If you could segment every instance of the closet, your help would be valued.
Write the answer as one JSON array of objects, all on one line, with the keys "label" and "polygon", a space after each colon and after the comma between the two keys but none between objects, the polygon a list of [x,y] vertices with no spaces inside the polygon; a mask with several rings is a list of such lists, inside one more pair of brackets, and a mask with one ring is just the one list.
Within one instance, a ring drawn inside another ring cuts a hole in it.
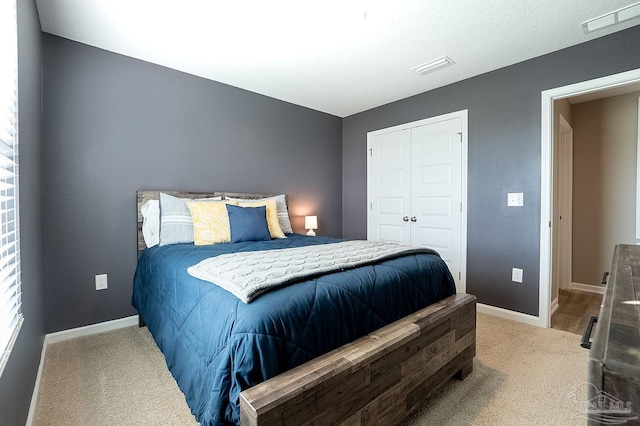
[{"label": "closet", "polygon": [[456,281],[458,292],[465,291],[466,227],[467,110],[367,133],[367,239],[373,241],[386,241],[402,244],[428,247],[437,251],[445,261]]}]

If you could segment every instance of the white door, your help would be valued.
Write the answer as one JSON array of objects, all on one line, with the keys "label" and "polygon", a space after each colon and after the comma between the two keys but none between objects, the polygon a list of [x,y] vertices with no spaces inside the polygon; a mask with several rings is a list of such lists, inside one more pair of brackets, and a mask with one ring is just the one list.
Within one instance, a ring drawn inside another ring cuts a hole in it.
[{"label": "white door", "polygon": [[410,210],[410,164],[411,160],[410,151],[411,147],[410,140],[411,134],[410,130],[402,130],[373,136],[369,138],[368,159],[368,191],[370,195],[369,199],[367,237],[371,241],[384,241],[402,244],[410,244],[410,229],[408,225]]},{"label": "white door", "polygon": [[557,273],[559,288],[564,289],[571,289],[572,277],[572,196],[573,170],[573,129],[564,118],[560,115],[559,130],[558,161],[558,250],[557,258],[558,260],[558,266]]},{"label": "white door", "polygon": [[461,270],[461,236],[462,184],[461,180],[462,128],[461,119],[453,119],[414,128],[411,131],[411,228],[411,244],[431,248],[437,251],[446,263],[457,281]]},{"label": "white door", "polygon": [[456,282],[457,292],[466,291],[465,273],[466,245],[466,110],[442,116],[368,133],[367,156],[368,177],[367,184],[367,238],[372,241],[384,241],[429,247],[435,249],[447,264]]}]

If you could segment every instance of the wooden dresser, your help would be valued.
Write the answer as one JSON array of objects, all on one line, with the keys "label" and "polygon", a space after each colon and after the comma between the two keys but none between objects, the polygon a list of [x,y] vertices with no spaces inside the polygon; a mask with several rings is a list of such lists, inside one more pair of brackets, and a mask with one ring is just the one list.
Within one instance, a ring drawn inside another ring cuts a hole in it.
[{"label": "wooden dresser", "polygon": [[617,245],[615,251],[612,266],[589,356],[589,393],[588,397],[589,425],[610,424],[640,425],[640,369],[640,246],[630,245]]}]

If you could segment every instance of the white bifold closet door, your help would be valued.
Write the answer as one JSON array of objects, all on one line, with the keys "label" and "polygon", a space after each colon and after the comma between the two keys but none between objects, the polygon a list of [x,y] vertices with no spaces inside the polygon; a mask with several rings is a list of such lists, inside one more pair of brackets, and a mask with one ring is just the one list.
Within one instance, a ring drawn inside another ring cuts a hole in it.
[{"label": "white bifold closet door", "polygon": [[408,225],[410,220],[411,202],[411,130],[402,130],[369,137],[368,175],[369,202],[370,204],[368,226],[368,241],[384,241],[402,244],[411,244],[411,229]]},{"label": "white bifold closet door", "polygon": [[374,241],[385,241],[427,247],[436,250],[447,264],[458,285],[461,275],[462,247],[462,121],[459,117],[409,128],[385,132],[380,130],[368,136],[368,212],[367,239]]}]

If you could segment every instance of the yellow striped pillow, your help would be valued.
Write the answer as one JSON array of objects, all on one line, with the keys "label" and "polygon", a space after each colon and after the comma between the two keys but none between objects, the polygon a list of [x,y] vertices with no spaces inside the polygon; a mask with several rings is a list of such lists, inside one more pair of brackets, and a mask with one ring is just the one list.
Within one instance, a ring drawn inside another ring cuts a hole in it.
[{"label": "yellow striped pillow", "polygon": [[266,214],[267,222],[271,238],[286,238],[283,232],[279,223],[278,215],[277,210],[277,204],[276,199],[266,199],[268,200],[254,201],[244,201],[238,202],[237,206],[244,207],[253,207],[266,206]]},{"label": "yellow striped pillow", "polygon": [[211,245],[221,243],[227,243],[231,241],[230,224],[226,204],[238,205],[236,201],[206,201],[202,202],[194,201],[187,201],[187,205],[191,213],[194,231],[194,245]]}]

